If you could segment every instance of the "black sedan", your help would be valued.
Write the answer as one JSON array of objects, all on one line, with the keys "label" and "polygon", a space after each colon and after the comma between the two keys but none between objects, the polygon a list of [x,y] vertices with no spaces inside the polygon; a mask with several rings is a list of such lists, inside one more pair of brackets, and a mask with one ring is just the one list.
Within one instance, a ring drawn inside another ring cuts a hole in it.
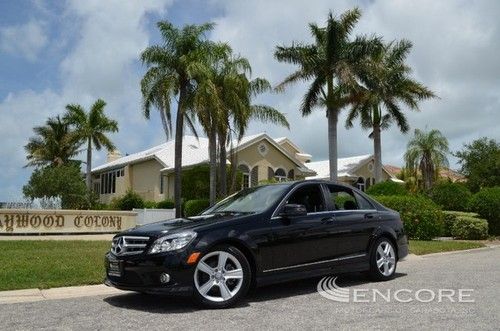
[{"label": "black sedan", "polygon": [[388,280],[394,277],[398,261],[408,254],[408,245],[399,214],[381,205],[357,189],[326,181],[299,181],[249,188],[232,195],[196,217],[169,220],[146,225],[122,232],[114,237],[111,250],[106,256],[105,261],[107,275],[105,283],[116,288],[154,294],[169,294],[190,295],[199,303],[205,306],[216,308],[231,306],[245,295],[251,286],[259,286],[301,278],[356,271],[367,271],[374,280]]}]

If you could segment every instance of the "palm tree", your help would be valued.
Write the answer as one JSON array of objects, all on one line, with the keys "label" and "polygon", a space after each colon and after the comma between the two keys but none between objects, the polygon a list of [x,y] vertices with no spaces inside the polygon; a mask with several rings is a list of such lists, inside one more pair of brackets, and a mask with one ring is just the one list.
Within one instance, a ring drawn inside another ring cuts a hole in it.
[{"label": "palm tree", "polygon": [[104,113],[104,108],[106,104],[102,99],[98,99],[91,107],[87,113],[82,106],[77,104],[68,104],[66,107],[67,112],[64,117],[66,121],[74,127],[73,139],[78,142],[87,144],[86,171],[86,186],[90,194],[91,188],[92,150],[94,145],[97,150],[101,150],[103,145],[109,152],[116,148],[106,134],[119,131],[117,122],[107,117]]},{"label": "palm tree", "polygon": [[378,52],[374,52],[363,68],[363,73],[361,74],[362,86],[353,92],[357,97],[350,111],[346,121],[346,127],[352,127],[354,119],[360,116],[362,129],[371,129],[370,137],[374,143],[374,155],[375,159],[374,170],[376,183],[382,181],[381,131],[389,128],[394,121],[402,133],[406,133],[410,128],[401,106],[405,105],[411,110],[419,111],[418,105],[419,101],[434,97],[434,93],[411,77],[411,68],[404,62],[412,47],[411,41],[403,40],[398,42],[392,42],[385,45]]},{"label": "palm tree", "polygon": [[214,28],[213,22],[200,25],[186,25],[180,30],[165,20],[157,24],[163,39],[161,45],[154,45],[147,48],[141,55],[141,59],[148,69],[141,82],[141,89],[143,97],[143,109],[145,117],[149,118],[151,106],[157,108],[160,112],[165,133],[168,139],[171,133],[171,115],[170,105],[173,98],[177,98],[177,105],[175,131],[175,171],[174,194],[176,217],[181,217],[181,189],[182,147],[184,120],[191,127],[192,131],[196,134],[189,112],[190,108],[189,102],[197,86],[200,77],[208,75],[208,69],[206,65],[206,58],[213,43],[207,40],[206,33]]},{"label": "palm tree", "polygon": [[271,89],[270,83],[260,78],[253,80],[248,79],[252,69],[247,59],[240,56],[233,56],[230,48],[224,44],[220,44],[210,53],[219,55],[212,56],[210,65],[211,71],[210,75],[201,80],[195,95],[194,107],[199,120],[209,140],[210,178],[210,203],[214,203],[216,198],[217,158],[217,150],[219,155],[219,194],[224,197],[227,193],[227,176],[226,172],[227,156],[227,146],[231,141],[234,133],[240,140],[244,134],[251,118],[283,125],[288,129],[289,125],[284,115],[273,108],[263,105],[255,105],[251,103],[253,97]]},{"label": "palm tree", "polygon": [[28,154],[27,156],[28,162],[27,166],[46,166],[44,165],[59,166],[76,160],[71,159],[77,155],[80,144],[75,143],[71,138],[71,132],[69,124],[58,116],[47,120],[45,125],[32,128],[37,136],[30,138],[28,144],[24,146]]},{"label": "palm tree", "polygon": [[302,101],[301,110],[303,116],[309,115],[314,107],[321,106],[326,106],[326,113],[328,120],[328,131],[330,179],[337,180],[337,129],[338,117],[341,109],[351,102],[353,96],[348,91],[357,87],[357,77],[364,61],[369,54],[382,46],[379,38],[356,37],[354,40],[350,40],[350,35],[361,14],[359,8],[347,11],[338,17],[334,17],[331,11],[329,14],[326,27],[319,27],[314,23],[309,24],[310,31],[315,40],[313,44],[294,43],[290,46],[280,46],[276,48],[275,57],[278,61],[296,65],[300,68],[287,77],[277,86],[277,90],[282,90],[289,84],[300,81],[312,81]]},{"label": "palm tree", "polygon": [[424,189],[429,190],[432,186],[438,174],[440,168],[444,166],[448,166],[447,154],[449,153],[448,141],[441,133],[440,131],[434,129],[428,132],[423,131],[416,129],[413,137],[408,143],[405,155],[406,166],[416,179],[418,170],[420,171],[424,180]]}]

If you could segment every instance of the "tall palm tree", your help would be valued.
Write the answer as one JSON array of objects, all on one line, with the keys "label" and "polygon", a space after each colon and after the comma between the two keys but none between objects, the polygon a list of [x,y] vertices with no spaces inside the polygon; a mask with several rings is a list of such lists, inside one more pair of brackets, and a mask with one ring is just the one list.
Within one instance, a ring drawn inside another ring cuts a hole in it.
[{"label": "tall palm tree", "polygon": [[45,125],[32,128],[36,135],[29,140],[28,144],[24,146],[27,153],[28,162],[27,166],[46,166],[44,165],[59,166],[74,161],[73,158],[79,153],[78,149],[81,144],[75,143],[71,137],[71,132],[69,124],[58,116],[47,120]]},{"label": "tall palm tree", "polygon": [[213,204],[216,198],[217,156],[217,150],[219,155],[219,193],[224,197],[227,193],[227,176],[226,172],[227,156],[227,146],[235,134],[237,139],[241,139],[245,133],[250,120],[257,119],[282,125],[288,128],[289,126],[285,116],[273,108],[263,105],[252,105],[252,98],[263,92],[271,90],[271,85],[265,80],[259,78],[250,81],[251,68],[247,59],[240,56],[234,56],[230,48],[225,45],[219,46],[212,53],[219,56],[213,56],[210,64],[211,74],[200,81],[197,90],[194,105],[199,120],[209,140],[210,178],[210,200]]},{"label": "tall palm tree", "polygon": [[91,107],[87,113],[82,106],[77,104],[68,104],[66,107],[67,112],[64,117],[66,121],[74,127],[73,139],[78,142],[87,144],[86,171],[86,185],[89,192],[91,191],[91,186],[92,152],[94,146],[98,151],[104,146],[109,152],[116,148],[106,134],[118,131],[118,125],[116,121],[109,118],[104,114],[104,108],[107,104],[102,99],[98,99]]},{"label": "tall palm tree", "polygon": [[310,31],[314,39],[314,44],[294,43],[290,46],[277,46],[274,57],[279,61],[299,66],[297,70],[284,79],[282,83],[277,86],[277,90],[283,90],[287,85],[300,81],[312,81],[302,101],[301,110],[303,116],[309,115],[314,107],[321,106],[326,106],[326,113],[328,120],[328,131],[330,180],[337,180],[337,129],[338,117],[341,109],[351,102],[353,96],[348,91],[357,87],[357,78],[363,62],[370,53],[382,46],[379,38],[358,36],[354,40],[350,40],[350,35],[355,25],[361,17],[360,9],[356,8],[343,13],[340,17],[336,17],[330,12],[328,16],[326,27],[320,27],[313,23],[309,24]]},{"label": "tall palm tree", "polygon": [[213,43],[207,40],[206,33],[215,27],[213,23],[208,23],[200,25],[186,25],[181,29],[175,27],[168,21],[157,22],[163,40],[161,45],[154,45],[147,48],[141,55],[141,59],[148,69],[141,82],[141,89],[143,96],[143,108],[144,114],[148,119],[151,107],[157,108],[160,112],[165,133],[168,139],[171,133],[171,121],[172,115],[170,107],[173,98],[177,98],[177,105],[175,129],[175,169],[174,194],[176,217],[181,217],[181,191],[182,145],[184,124],[184,120],[196,135],[189,111],[190,107],[189,102],[197,86],[198,78],[208,75],[208,69],[206,65],[206,59]]},{"label": "tall palm tree", "polygon": [[373,139],[375,160],[374,169],[376,183],[382,181],[381,131],[389,128],[392,123],[396,124],[404,134],[410,129],[405,115],[402,109],[403,104],[411,110],[419,111],[418,105],[419,101],[430,98],[435,97],[434,93],[422,84],[410,77],[411,68],[404,62],[412,47],[411,41],[403,40],[389,43],[373,54],[363,67],[361,78],[362,84],[354,93],[357,97],[348,115],[345,127],[352,128],[354,119],[360,117],[362,129],[372,129],[369,137]]},{"label": "tall palm tree", "polygon": [[448,141],[439,130],[434,129],[428,132],[423,131],[416,129],[414,133],[414,137],[408,142],[407,149],[405,156],[406,166],[411,173],[413,173],[416,179],[418,170],[420,171],[424,180],[424,189],[429,190],[432,186],[438,174],[440,168],[448,165],[447,155],[449,152]]}]

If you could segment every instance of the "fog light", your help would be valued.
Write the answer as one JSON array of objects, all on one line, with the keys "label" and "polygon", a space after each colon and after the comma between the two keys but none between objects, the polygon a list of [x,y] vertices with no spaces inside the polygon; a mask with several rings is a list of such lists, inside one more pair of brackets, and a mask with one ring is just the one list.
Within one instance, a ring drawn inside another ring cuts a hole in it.
[{"label": "fog light", "polygon": [[170,280],[170,275],[166,273],[162,273],[160,276],[160,282],[164,284],[169,282]]}]

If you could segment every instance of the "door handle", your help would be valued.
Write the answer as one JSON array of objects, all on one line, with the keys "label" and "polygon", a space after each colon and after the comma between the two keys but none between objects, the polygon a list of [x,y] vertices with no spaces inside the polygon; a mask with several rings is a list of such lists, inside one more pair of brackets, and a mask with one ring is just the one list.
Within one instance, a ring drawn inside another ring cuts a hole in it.
[{"label": "door handle", "polygon": [[365,219],[374,219],[375,215],[372,213],[366,213],[364,216]]},{"label": "door handle", "polygon": [[335,218],[333,217],[325,217],[327,218],[323,218],[321,221],[322,224],[329,224],[334,222],[335,220]]}]

